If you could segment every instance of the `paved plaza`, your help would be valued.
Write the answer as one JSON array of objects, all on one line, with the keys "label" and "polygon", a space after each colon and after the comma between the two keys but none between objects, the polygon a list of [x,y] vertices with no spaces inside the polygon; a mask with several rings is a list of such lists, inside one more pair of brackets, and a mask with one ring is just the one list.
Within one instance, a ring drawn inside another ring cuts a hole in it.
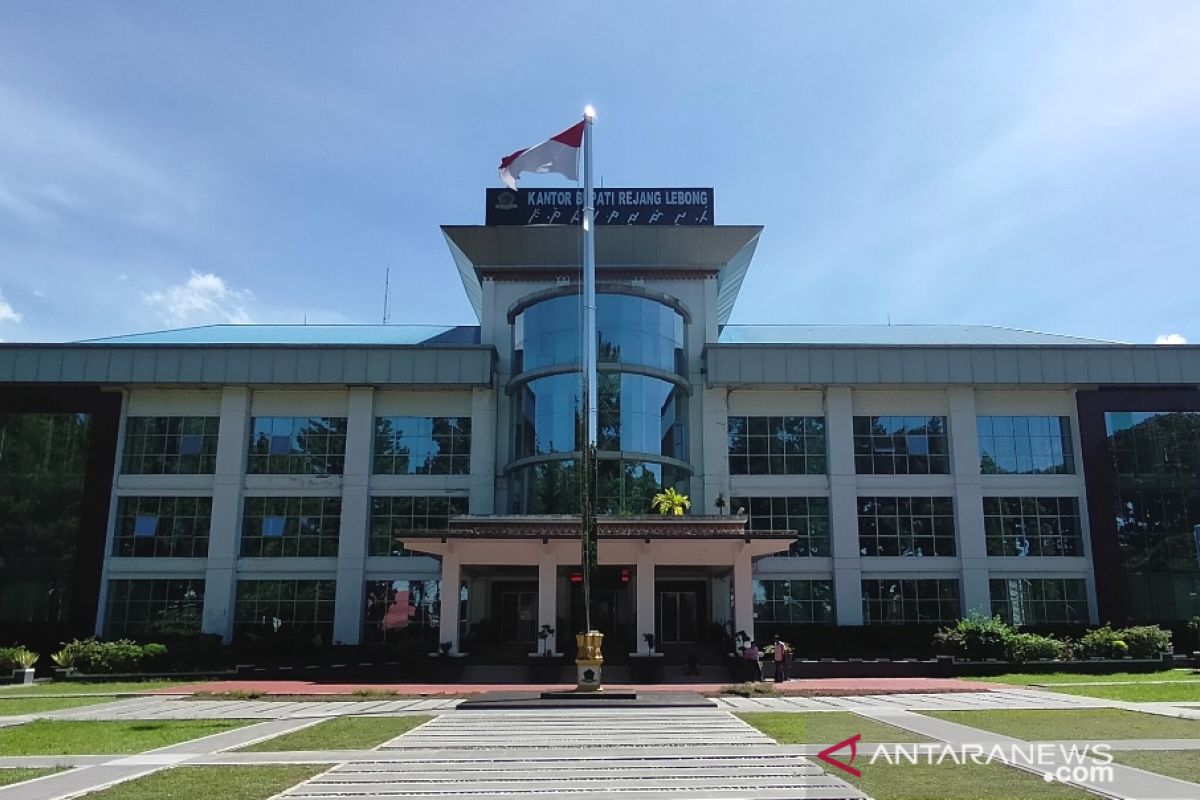
[{"label": "paved plaza", "polygon": [[[1200,721],[1198,704],[1129,703],[997,685],[992,691],[938,692],[819,697],[714,697],[691,706],[542,708],[526,710],[468,710],[461,699],[440,697],[346,701],[196,700],[167,695],[128,697],[91,706],[0,719],[0,725],[16,725],[35,719],[83,720],[254,719],[245,727],[136,755],[29,756],[0,758],[0,767],[67,767],[64,772],[0,789],[0,800],[60,800],[179,765],[322,764],[331,768],[285,791],[280,797],[323,800],[367,798],[534,797],[550,795],[589,800],[601,798],[821,798],[835,800],[867,797],[814,757],[822,745],[780,745],[734,715],[740,712],[846,712],[911,732],[910,743],[926,739],[949,744],[1022,744],[1020,740],[932,717],[922,712],[1036,709],[1120,709]],[[400,716],[430,714],[432,720],[373,749],[290,752],[240,752],[236,749],[343,716]],[[1105,797],[1197,800],[1200,786],[1115,764],[1111,782],[1076,785]],[[1118,740],[1110,742],[1114,750],[1200,750],[1200,739]],[[878,744],[903,745],[907,742],[859,743],[859,754]]]}]

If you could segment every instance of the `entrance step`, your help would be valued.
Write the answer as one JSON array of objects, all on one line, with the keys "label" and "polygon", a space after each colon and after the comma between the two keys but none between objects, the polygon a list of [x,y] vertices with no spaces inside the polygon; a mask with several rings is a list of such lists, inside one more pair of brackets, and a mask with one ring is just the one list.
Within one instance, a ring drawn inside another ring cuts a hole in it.
[{"label": "entrance step", "polygon": [[[539,683],[572,685],[577,681],[574,664],[567,664],[563,666],[556,680],[544,681],[531,681],[528,665],[502,665],[468,664],[464,670],[462,681],[467,684],[522,684]],[[685,664],[663,664],[662,683],[676,684],[701,683],[710,684],[731,682],[725,667],[706,664],[700,665],[696,674],[691,674]],[[624,665],[606,665],[603,669],[603,682],[610,685],[631,683],[630,668]]]},{"label": "entrance step", "polygon": [[[576,681],[576,667],[572,664],[563,665],[556,681],[530,681],[529,665],[499,665],[469,664],[464,669],[463,682],[469,684],[513,684],[548,683],[573,685]],[[629,683],[629,667],[616,665],[610,666],[603,667],[604,683]]]}]

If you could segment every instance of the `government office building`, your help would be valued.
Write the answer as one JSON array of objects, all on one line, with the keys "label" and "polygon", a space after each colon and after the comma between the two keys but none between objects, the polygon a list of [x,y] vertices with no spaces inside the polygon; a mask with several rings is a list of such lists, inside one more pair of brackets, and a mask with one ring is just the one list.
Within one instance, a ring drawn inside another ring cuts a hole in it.
[{"label": "government office building", "polygon": [[[927,641],[928,629],[976,610],[1025,625],[1185,621],[1200,612],[1196,525],[1200,525],[1200,347],[1130,345],[980,326],[754,326],[728,323],[763,229],[712,224],[710,189],[698,207],[655,209],[600,202],[598,231],[599,425],[599,560],[592,614],[610,656],[649,648],[717,646],[734,632],[821,638],[821,631],[891,629]],[[73,343],[0,345],[0,639],[50,642],[78,635],[147,638],[202,630],[230,641],[282,637],[316,645],[401,643],[435,650],[442,643],[486,661],[536,650],[543,625],[554,628],[562,652],[581,623],[576,420],[580,394],[578,227],[533,224],[563,209],[531,207],[529,194],[489,190],[487,225],[445,225],[447,289],[459,278],[478,318],[478,325],[208,326]],[[666,486],[691,496],[691,513],[670,519],[650,515],[649,498]]]}]

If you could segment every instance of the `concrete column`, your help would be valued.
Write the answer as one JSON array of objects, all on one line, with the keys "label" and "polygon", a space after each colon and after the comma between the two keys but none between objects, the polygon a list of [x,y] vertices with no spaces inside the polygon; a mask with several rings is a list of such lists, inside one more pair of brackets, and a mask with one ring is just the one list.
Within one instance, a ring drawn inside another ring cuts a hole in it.
[{"label": "concrete column", "polygon": [[[557,563],[548,547],[539,554],[538,569],[538,633],[543,625],[548,625],[556,630],[556,636],[551,638],[549,643],[552,648],[558,634],[563,633],[558,631],[557,616]],[[538,646],[542,646],[541,639],[536,639]]]},{"label": "concrete column", "polygon": [[439,642],[451,642],[451,653],[459,653],[459,603],[461,576],[460,554],[452,551],[441,556],[440,606],[439,616],[440,622]]},{"label": "concrete column", "polygon": [[745,631],[749,636],[754,637],[753,589],[752,584],[752,560],[749,548],[742,546],[736,554],[733,567],[735,636],[738,631]]},{"label": "concrete column", "polygon": [[719,624],[723,629],[727,629],[731,623],[731,575],[727,574],[713,577],[711,584],[712,588],[712,594],[713,622]]},{"label": "concrete column", "polygon": [[636,648],[638,653],[643,654],[649,653],[650,649],[644,638],[644,634],[653,634],[657,642],[655,611],[655,563],[650,548],[646,547],[639,551],[636,564]]},{"label": "concrete column", "polygon": [[[722,513],[731,514],[733,509],[728,505],[730,498],[728,447],[727,437],[728,415],[728,391],[723,388],[700,388],[704,377],[699,375],[700,379],[692,399],[693,406],[703,404],[701,416],[692,416],[692,442],[702,446],[699,454],[693,450],[692,463],[703,465],[703,508],[693,503],[692,513],[716,515],[719,511],[713,504],[718,494],[723,495],[726,505]],[[697,462],[697,455],[701,455],[703,460]]]},{"label": "concrete column", "polygon": [[958,552],[961,564],[961,595],[964,615],[973,609],[990,616],[990,597],[984,521],[982,506],[982,487],[974,389],[967,387],[955,387],[947,390],[950,413],[948,420],[952,470],[955,481],[955,516]]},{"label": "concrete column", "polygon": [[125,448],[125,438],[129,407],[129,391],[119,390],[121,401],[115,451],[111,471],[113,479],[110,491],[104,549],[105,557],[102,562],[100,588],[93,631],[96,637],[104,636],[106,632],[104,628],[106,614],[109,579],[110,555],[113,551],[113,545],[119,501],[118,487],[122,470],[122,461]]},{"label": "concrete column", "polygon": [[346,444],[337,570],[333,643],[350,645],[359,644],[364,603],[366,550],[370,510],[369,484],[371,471],[374,428],[373,387],[352,387],[349,394]]},{"label": "concrete column", "polygon": [[472,428],[472,449],[470,467],[469,509],[472,514],[486,515],[495,513],[497,498],[496,472],[498,453],[504,458],[508,457],[507,447],[497,440],[497,393],[495,388],[473,388],[472,395],[471,424]]},{"label": "concrete column", "polygon": [[836,623],[843,626],[863,625],[861,581],[862,574],[858,532],[857,499],[857,478],[854,461],[853,438],[853,412],[852,391],[847,387],[834,386],[827,389],[825,395],[825,408],[830,488],[830,524]]},{"label": "concrete column", "polygon": [[242,492],[249,441],[249,421],[251,393],[247,387],[226,387],[221,391],[220,422],[213,489],[212,517],[205,580],[205,597],[202,622],[202,632],[220,635],[227,644],[232,639],[236,585],[236,568],[240,542],[240,528],[242,513]]}]

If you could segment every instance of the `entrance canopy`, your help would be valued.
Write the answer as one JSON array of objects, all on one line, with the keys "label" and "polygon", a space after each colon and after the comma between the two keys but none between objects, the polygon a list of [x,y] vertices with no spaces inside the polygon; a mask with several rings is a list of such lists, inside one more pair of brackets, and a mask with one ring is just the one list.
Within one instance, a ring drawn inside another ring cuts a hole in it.
[{"label": "entrance canopy", "polygon": [[[773,541],[781,543],[784,550],[797,533],[790,530],[747,530],[747,518],[734,516],[601,516],[596,519],[599,540],[714,540]],[[440,541],[480,539],[518,540],[533,539],[580,539],[582,530],[580,517],[573,515],[522,515],[518,516],[462,516],[451,518],[451,529],[425,532],[416,531],[405,540],[433,540]]]},{"label": "entrance canopy", "polygon": [[[636,587],[636,635],[633,639],[640,651],[646,647],[646,634],[655,634],[655,572],[661,567],[721,567],[728,576],[720,592],[727,598],[732,588],[733,630],[753,630],[752,560],[786,551],[797,536],[792,530],[749,530],[747,518],[736,516],[647,516],[631,517],[603,516],[598,518],[598,564],[633,567]],[[537,630],[543,626],[558,627],[559,568],[580,564],[581,518],[573,515],[485,516],[452,517],[448,530],[413,531],[401,540],[410,551],[441,556],[442,586],[462,586],[463,566],[537,566]],[[457,653],[459,640],[459,593],[442,591],[441,641],[450,643]],[[513,602],[532,604],[532,600],[517,597]]]},{"label": "entrance canopy", "polygon": [[[735,516],[598,516],[598,558],[600,564],[624,564],[649,561],[661,564],[731,565],[741,558],[749,559],[785,552],[798,535],[792,530],[749,530],[747,518]],[[451,518],[449,530],[412,531],[401,540],[410,551],[442,556],[455,555],[464,563],[529,565],[548,561],[562,565],[578,564],[581,521],[578,515],[475,516],[465,515]]]}]

